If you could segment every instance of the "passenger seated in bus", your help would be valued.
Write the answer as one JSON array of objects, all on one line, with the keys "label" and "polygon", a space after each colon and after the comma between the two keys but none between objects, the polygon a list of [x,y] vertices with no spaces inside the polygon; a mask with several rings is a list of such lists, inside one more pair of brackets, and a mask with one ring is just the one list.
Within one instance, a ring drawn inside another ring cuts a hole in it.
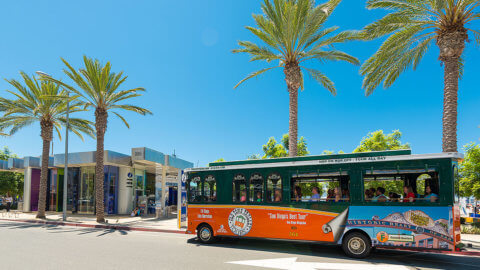
[{"label": "passenger seated in bus", "polygon": [[342,196],[342,191],[340,187],[336,187],[334,190],[335,198],[335,202],[343,201],[341,200]]},{"label": "passenger seated in bus", "polygon": [[428,184],[425,188],[425,195],[424,199],[425,201],[436,202],[438,199],[438,195],[432,192],[431,188]]},{"label": "passenger seated in bus", "polygon": [[246,200],[246,192],[245,191],[241,191],[241,196],[240,201],[242,202],[246,202],[247,198]]},{"label": "passenger seated in bus", "polygon": [[294,200],[297,202],[301,201],[302,197],[302,193],[301,188],[300,186],[295,186],[294,191]]},{"label": "passenger seated in bus", "polygon": [[404,191],[403,202],[414,202],[415,198],[415,193],[414,195],[413,190],[411,186],[404,186],[403,191]]},{"label": "passenger seated in bus", "polygon": [[259,193],[258,191],[256,195],[257,199],[256,197],[256,202],[262,202],[262,194],[259,190]]},{"label": "passenger seated in bus", "polygon": [[365,199],[366,201],[370,201],[374,196],[374,193],[372,193],[371,189],[367,189],[366,191],[365,189]]},{"label": "passenger seated in bus", "polygon": [[349,189],[344,189],[342,192],[342,200],[345,201],[349,201]]},{"label": "passenger seated in bus", "polygon": [[277,202],[281,202],[282,200],[282,196],[281,191],[280,189],[276,189],[275,192],[275,200],[273,201]]},{"label": "passenger seated in bus", "polygon": [[319,201],[321,197],[320,198],[319,192],[319,188],[317,187],[313,187],[312,192],[311,201]]},{"label": "passenger seated in bus", "polygon": [[376,190],[376,197],[375,195],[372,199],[372,202],[386,202],[388,199],[388,197],[384,195],[385,191],[386,190],[382,187],[378,187]]},{"label": "passenger seated in bus", "polygon": [[399,202],[401,197],[400,195],[394,192],[389,192],[389,197],[391,202]]},{"label": "passenger seated in bus", "polygon": [[335,194],[334,189],[328,189],[327,192],[327,201],[335,199]]}]

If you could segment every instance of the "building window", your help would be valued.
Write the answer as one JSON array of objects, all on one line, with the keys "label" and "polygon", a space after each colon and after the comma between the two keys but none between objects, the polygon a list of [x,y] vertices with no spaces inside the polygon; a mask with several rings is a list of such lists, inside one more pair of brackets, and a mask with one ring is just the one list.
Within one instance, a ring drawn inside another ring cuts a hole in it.
[{"label": "building window", "polygon": [[282,202],[282,185],[281,176],[277,173],[273,173],[268,176],[267,181],[267,193],[266,191],[267,197],[267,202],[273,202],[278,203]]},{"label": "building window", "polygon": [[216,201],[216,180],[214,176],[212,175],[208,175],[205,179],[204,191],[205,197],[205,201],[211,202]]},{"label": "building window", "polygon": [[201,180],[199,176],[194,176],[196,177],[191,178],[188,183],[189,198],[189,202],[200,202],[201,200],[202,191],[201,184]]},{"label": "building window", "polygon": [[233,183],[233,202],[242,202],[242,203],[247,201],[246,179],[246,178],[243,174],[238,174],[234,176]]},{"label": "building window", "polygon": [[[94,209],[95,205],[94,201],[95,195],[94,191],[95,173],[95,167],[81,167],[81,178],[78,193],[78,213],[85,214],[89,214],[94,213]],[[70,174],[70,169],[69,172]]]},{"label": "building window", "polygon": [[292,175],[291,182],[292,187],[291,202],[316,202],[320,201],[329,202],[346,202],[350,200],[349,185],[349,176],[347,172],[307,172],[303,173],[299,173]]},{"label": "building window", "polygon": [[262,175],[258,173],[255,173],[251,175],[249,183],[250,199],[249,197],[250,202],[262,203],[263,199],[263,179]]},{"label": "building window", "polygon": [[434,241],[433,238],[428,238],[427,241],[427,247],[429,248],[433,248]]}]

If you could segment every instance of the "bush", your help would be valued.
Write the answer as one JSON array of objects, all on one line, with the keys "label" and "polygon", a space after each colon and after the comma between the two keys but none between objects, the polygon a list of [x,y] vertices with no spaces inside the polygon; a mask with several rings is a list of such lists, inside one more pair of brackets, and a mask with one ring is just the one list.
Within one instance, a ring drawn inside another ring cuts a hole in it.
[{"label": "bush", "polygon": [[461,225],[461,233],[464,234],[480,234],[480,224],[474,226],[470,225]]}]

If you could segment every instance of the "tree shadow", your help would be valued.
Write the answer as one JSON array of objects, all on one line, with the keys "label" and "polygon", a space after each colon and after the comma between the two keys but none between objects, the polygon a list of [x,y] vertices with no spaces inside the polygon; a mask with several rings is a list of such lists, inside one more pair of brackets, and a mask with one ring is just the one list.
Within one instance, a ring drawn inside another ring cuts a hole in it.
[{"label": "tree shadow", "polygon": [[123,229],[107,228],[108,229],[102,228],[95,228],[77,227],[61,225],[49,224],[34,223],[20,222],[4,222],[0,223],[0,228],[11,229],[21,229],[42,228],[46,229],[50,233],[77,233],[77,235],[96,234],[97,237],[105,236],[106,235],[113,234],[117,233],[123,236],[128,234],[128,231]]},{"label": "tree shadow", "polygon": [[[283,253],[288,256],[312,256],[322,258],[342,259],[344,261],[355,263],[362,261],[375,264],[387,264],[402,265],[415,268],[431,267],[439,269],[477,269],[480,264],[480,257],[468,256],[454,256],[447,254],[430,253],[411,251],[405,251],[385,249],[374,249],[369,257],[364,259],[353,259],[345,255],[340,245],[307,242],[264,239],[252,239],[244,238],[240,239],[230,238],[222,238],[209,246],[242,250],[251,250],[280,253]],[[204,245],[197,240],[196,236],[187,240],[187,243],[198,246]]]}]

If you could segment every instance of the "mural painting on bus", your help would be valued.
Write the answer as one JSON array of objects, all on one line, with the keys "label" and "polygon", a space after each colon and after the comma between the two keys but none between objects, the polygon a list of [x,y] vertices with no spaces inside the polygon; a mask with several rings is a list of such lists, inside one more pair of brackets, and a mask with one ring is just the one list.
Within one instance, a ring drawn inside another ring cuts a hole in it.
[{"label": "mural painting on bus", "polygon": [[453,249],[453,226],[452,207],[412,207],[394,206],[390,207],[378,206],[350,206],[349,215],[346,225],[346,230],[350,230],[356,228],[363,230],[371,237],[373,245],[381,246],[446,249]]},{"label": "mural painting on bus", "polygon": [[333,211],[325,211],[281,206],[251,205],[207,205],[189,205],[189,220],[192,221],[192,232],[200,224],[205,222],[211,225],[216,235],[222,235],[268,238],[321,241],[330,242],[336,241],[341,237],[348,214],[348,208],[346,205]]}]

